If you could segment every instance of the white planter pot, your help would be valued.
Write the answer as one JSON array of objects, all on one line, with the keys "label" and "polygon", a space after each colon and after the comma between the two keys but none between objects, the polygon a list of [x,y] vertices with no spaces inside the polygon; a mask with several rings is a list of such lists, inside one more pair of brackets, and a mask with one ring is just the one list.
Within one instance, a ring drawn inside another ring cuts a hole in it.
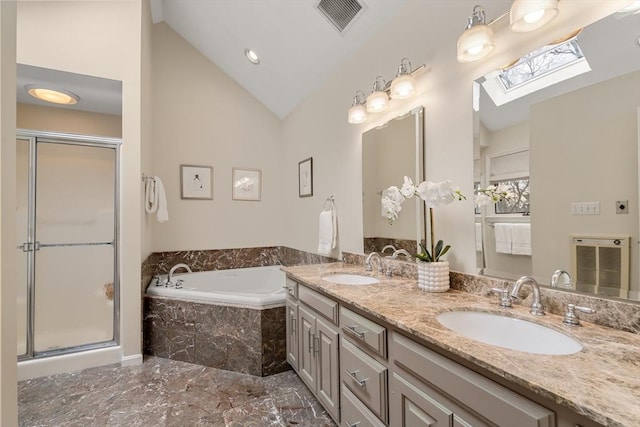
[{"label": "white planter pot", "polygon": [[449,263],[446,261],[433,262],[429,263],[428,262],[418,261],[418,285],[421,290],[428,292],[444,292],[448,291],[450,287],[449,268]]}]

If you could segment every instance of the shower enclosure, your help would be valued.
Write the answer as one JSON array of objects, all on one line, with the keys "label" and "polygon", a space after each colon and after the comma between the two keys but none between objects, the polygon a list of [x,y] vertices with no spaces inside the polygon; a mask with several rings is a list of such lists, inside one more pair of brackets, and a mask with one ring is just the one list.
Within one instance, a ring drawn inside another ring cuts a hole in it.
[{"label": "shower enclosure", "polygon": [[19,131],[16,139],[17,147],[17,222],[18,278],[18,360],[22,361],[118,345],[119,338],[118,223],[118,165],[120,140],[116,139],[41,132]]}]

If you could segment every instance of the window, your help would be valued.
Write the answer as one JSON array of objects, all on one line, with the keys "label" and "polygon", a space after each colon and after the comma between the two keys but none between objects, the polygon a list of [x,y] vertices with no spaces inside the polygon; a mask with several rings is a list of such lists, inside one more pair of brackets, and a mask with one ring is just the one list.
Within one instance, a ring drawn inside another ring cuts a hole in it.
[{"label": "window", "polygon": [[530,193],[529,188],[529,176],[517,179],[512,179],[500,181],[497,181],[490,183],[495,185],[502,184],[506,184],[515,196],[511,201],[502,200],[495,204],[495,214],[518,214],[529,215],[530,211],[529,197]]}]

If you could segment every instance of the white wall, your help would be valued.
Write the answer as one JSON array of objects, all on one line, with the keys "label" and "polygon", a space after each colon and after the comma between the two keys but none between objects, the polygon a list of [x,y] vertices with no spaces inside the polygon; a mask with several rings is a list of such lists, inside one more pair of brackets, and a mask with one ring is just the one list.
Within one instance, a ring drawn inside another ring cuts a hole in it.
[{"label": "white wall", "polygon": [[[504,19],[494,25],[496,48],[490,57],[477,63],[461,64],[456,61],[456,41],[476,1],[467,0],[453,1],[441,0],[431,1],[411,0],[386,26],[358,51],[285,120],[285,180],[286,206],[291,214],[287,224],[297,232],[288,234],[286,245],[313,252],[317,241],[317,216],[325,197],[334,193],[339,213],[340,249],[362,253],[361,160],[361,133],[388,118],[418,105],[425,105],[426,178],[435,181],[449,179],[469,197],[467,201],[435,209],[436,239],[443,239],[453,247],[448,258],[454,270],[475,272],[474,219],[472,201],[473,166],[471,86],[473,80],[539,46],[591,22],[615,9],[613,2],[565,0],[559,3],[561,11],[559,18],[542,31],[530,34],[514,34],[506,31]],[[369,88],[376,75],[392,76],[402,57],[407,57],[416,65],[424,62],[433,69],[419,78],[419,95],[416,99],[396,107],[379,120],[360,125],[349,125],[345,117],[355,90]],[[296,162],[310,156],[314,156],[314,198],[298,199],[296,193]],[[483,2],[489,20],[503,14],[512,2],[505,0]]]},{"label": "white wall", "polygon": [[15,176],[16,89],[16,2],[0,1],[0,170],[1,206],[0,215],[0,269],[0,379],[0,426],[18,426],[17,407],[16,324],[16,286],[15,215]]},{"label": "white wall", "polygon": [[[640,105],[640,72],[636,72],[568,93],[534,105],[531,109],[531,176],[535,186],[532,190],[532,215],[533,275],[549,278],[555,269],[571,270],[571,234],[604,236],[609,235],[626,235],[631,237],[631,284],[638,284],[638,180],[628,178],[638,176],[638,159],[637,110]],[[571,202],[600,202],[600,215],[570,215]],[[628,200],[628,214],[616,214],[615,205],[616,200]],[[537,198],[543,198],[546,203],[536,203]]]},{"label": "white wall", "polygon": [[35,130],[90,135],[120,138],[122,135],[122,117],[117,115],[104,114],[57,108],[21,103],[17,105],[17,128],[22,129]]},{"label": "white wall", "polygon": [[[285,219],[289,207],[284,205],[282,123],[278,118],[189,44],[164,22],[153,25],[153,146],[151,167],[144,173],[161,176],[166,190],[169,212],[169,222],[158,223],[154,217],[145,219],[151,223],[154,251],[165,251],[265,246],[283,244],[286,230],[290,230]],[[181,164],[213,166],[213,200],[180,200],[180,171]],[[232,201],[231,175],[233,167],[262,170],[262,192],[260,201]],[[297,162],[295,163],[296,176],[287,178],[296,185],[295,194],[297,199]]]},{"label": "white wall", "polygon": [[[123,81],[122,137],[123,143],[121,154],[121,202],[120,215],[121,251],[120,255],[121,289],[121,344],[125,360],[138,360],[141,352],[141,308],[140,299],[141,227],[140,223],[142,202],[140,197],[141,157],[141,35],[142,11],[141,0],[125,0],[116,2],[100,1],[62,1],[18,2],[17,49],[17,62],[30,65]],[[3,345],[3,353],[8,348]]]}]

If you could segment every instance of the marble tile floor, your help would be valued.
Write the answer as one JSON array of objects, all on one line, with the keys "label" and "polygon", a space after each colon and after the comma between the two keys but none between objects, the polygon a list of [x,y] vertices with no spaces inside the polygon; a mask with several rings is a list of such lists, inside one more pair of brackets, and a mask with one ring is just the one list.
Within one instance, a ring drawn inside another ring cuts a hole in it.
[{"label": "marble tile floor", "polygon": [[163,427],[226,426],[250,427],[285,426],[336,427],[333,421],[294,372],[290,371],[266,377],[258,377],[156,357],[145,357],[144,363],[136,366],[122,367],[115,365],[87,369],[76,373],[68,373],[22,381],[18,385],[19,426],[24,427],[104,427]]}]

